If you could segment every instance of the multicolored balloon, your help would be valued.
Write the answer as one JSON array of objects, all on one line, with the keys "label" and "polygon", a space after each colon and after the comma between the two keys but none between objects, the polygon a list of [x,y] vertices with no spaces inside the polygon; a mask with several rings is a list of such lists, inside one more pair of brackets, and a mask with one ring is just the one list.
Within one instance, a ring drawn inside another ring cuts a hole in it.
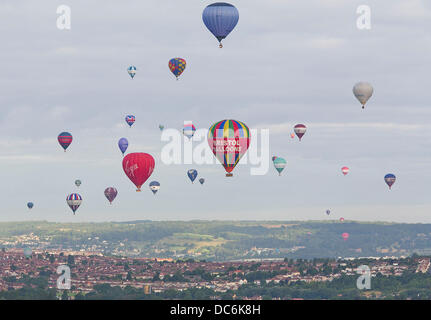
[{"label": "multicolored balloon", "polygon": [[79,180],[75,180],[75,184],[78,188],[82,183],[81,180],[77,179]]},{"label": "multicolored balloon", "polygon": [[189,178],[192,182],[193,183],[196,178],[198,174],[197,170],[193,169],[191,169],[187,171],[187,174]]},{"label": "multicolored balloon", "polygon": [[343,174],[343,175],[347,175],[349,172],[350,171],[348,167],[345,166],[341,168],[341,170]]},{"label": "multicolored balloon", "polygon": [[178,77],[182,74],[186,67],[186,62],[184,59],[180,58],[174,58],[169,61],[169,68],[174,75],[175,75],[177,80],[178,80]]},{"label": "multicolored balloon", "polygon": [[350,233],[342,233],[342,239],[343,237],[344,241],[347,241],[350,235],[348,234]]},{"label": "multicolored balloon", "polygon": [[396,176],[393,174],[389,174],[385,175],[384,179],[386,183],[389,187],[390,190],[393,184],[394,184],[396,180]]},{"label": "multicolored balloon", "polygon": [[133,79],[136,73],[137,68],[134,66],[129,66],[127,70],[128,73],[132,79]]},{"label": "multicolored balloon", "polygon": [[124,157],[124,154],[127,149],[129,144],[127,139],[123,137],[124,138],[121,138],[118,142],[118,146]]},{"label": "multicolored balloon", "polygon": [[110,203],[111,205],[112,203],[112,202],[116,197],[118,193],[116,188],[112,187],[109,187],[105,189],[104,194],[106,198],[107,198]]},{"label": "multicolored balloon", "polygon": [[217,122],[210,127],[208,134],[208,143],[210,148],[215,156],[226,170],[226,176],[229,177],[233,175],[232,172],[242,157],[248,150],[250,143],[250,137],[251,137],[249,128],[242,122],[234,120],[224,120]]},{"label": "multicolored balloon", "polygon": [[125,118],[126,123],[131,127],[134,124],[135,120],[135,116],[133,115],[127,115]]},{"label": "multicolored balloon", "polygon": [[204,178],[200,178],[199,181],[201,184],[201,185],[204,184],[205,180]]},{"label": "multicolored balloon", "polygon": [[32,202],[28,202],[27,205],[28,208],[31,209],[33,208],[34,204]]},{"label": "multicolored balloon", "polygon": [[366,103],[372,95],[373,93],[373,88],[370,83],[364,82],[358,82],[353,88],[353,92],[355,96],[361,104],[363,109],[364,109]]},{"label": "multicolored balloon", "polygon": [[65,153],[66,151],[66,150],[72,142],[73,138],[71,134],[67,132],[63,132],[59,134],[58,139],[59,144],[63,147],[64,151]]},{"label": "multicolored balloon", "polygon": [[150,181],[149,187],[150,189],[153,193],[154,194],[158,193],[157,192],[160,188],[160,183],[157,181],[152,181],[151,183]]},{"label": "multicolored balloon", "polygon": [[159,127],[160,131],[163,131],[164,129],[164,125],[161,125],[160,123]]},{"label": "multicolored balloon", "polygon": [[76,210],[78,209],[82,202],[82,196],[76,193],[71,193],[73,194],[68,195],[66,199],[67,203],[72,210],[74,215],[75,215]]},{"label": "multicolored balloon", "polygon": [[280,176],[281,176],[281,172],[283,171],[287,164],[287,162],[284,158],[278,157],[276,157],[273,161],[274,166],[277,171],[278,171],[279,175]]},{"label": "multicolored balloon", "polygon": [[124,157],[122,164],[123,166],[123,170],[130,180],[134,183],[137,188],[137,192],[141,192],[141,187],[145,182],[151,175],[153,171],[155,166],[155,162],[153,157],[149,154],[145,153],[130,153]]},{"label": "multicolored balloon", "polygon": [[212,34],[216,37],[219,42],[219,47],[222,48],[221,41],[234,29],[238,22],[239,18],[239,13],[237,9],[232,5],[227,3],[219,2],[207,6],[204,10],[202,16],[203,21],[205,25]]},{"label": "multicolored balloon", "polygon": [[305,134],[307,129],[305,125],[303,124],[298,124],[294,126],[294,131],[295,133],[298,137],[301,142],[301,139],[304,135]]},{"label": "multicolored balloon", "polygon": [[196,130],[195,126],[193,125],[191,121],[188,121],[184,123],[183,133],[184,135],[185,136],[190,139],[192,138]]}]

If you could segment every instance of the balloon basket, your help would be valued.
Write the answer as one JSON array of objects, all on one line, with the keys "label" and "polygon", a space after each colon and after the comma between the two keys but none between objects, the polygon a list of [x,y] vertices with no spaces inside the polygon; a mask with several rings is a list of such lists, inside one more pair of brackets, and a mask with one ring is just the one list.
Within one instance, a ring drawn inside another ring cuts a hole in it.
[{"label": "balloon basket", "polygon": [[223,46],[220,42],[219,47],[219,48],[223,48]]},{"label": "balloon basket", "polygon": [[141,192],[141,189],[137,189],[136,192]]},{"label": "balloon basket", "polygon": [[231,173],[226,173],[226,177],[231,177],[234,175]]}]

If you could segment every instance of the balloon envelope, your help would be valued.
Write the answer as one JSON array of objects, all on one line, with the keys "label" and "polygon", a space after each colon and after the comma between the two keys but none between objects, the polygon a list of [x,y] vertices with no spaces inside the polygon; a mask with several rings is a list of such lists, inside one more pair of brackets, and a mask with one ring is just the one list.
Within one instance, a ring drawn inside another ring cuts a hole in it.
[{"label": "balloon envelope", "polygon": [[118,144],[119,148],[123,155],[124,155],[124,154],[127,149],[129,144],[128,145],[128,140],[125,138],[121,138],[118,142]]},{"label": "balloon envelope", "polygon": [[187,171],[187,174],[189,178],[192,182],[193,183],[196,178],[198,174],[197,170],[193,169],[191,169]]},{"label": "balloon envelope", "polygon": [[283,171],[287,164],[287,162],[284,158],[278,157],[275,158],[273,162],[275,168],[278,172],[280,176],[281,174],[282,170]]},{"label": "balloon envelope", "polygon": [[339,222],[343,222],[344,220],[344,218],[342,216],[339,220],[341,221]]},{"label": "balloon envelope", "polygon": [[199,181],[202,185],[205,181],[205,179],[204,178],[200,178]]},{"label": "balloon envelope", "polygon": [[193,136],[196,130],[195,126],[191,123],[193,122],[188,122],[184,124],[183,133],[187,138],[191,139]]},{"label": "balloon envelope", "polygon": [[370,83],[364,82],[358,82],[353,88],[353,92],[355,96],[362,105],[362,108],[364,108],[366,103],[372,95],[373,93],[373,88]]},{"label": "balloon envelope", "polygon": [[134,124],[135,120],[135,116],[131,115],[127,115],[125,118],[126,123],[131,127]]},{"label": "balloon envelope", "polygon": [[31,209],[33,208],[34,204],[32,202],[28,202],[27,205],[28,208]]},{"label": "balloon envelope", "polygon": [[329,208],[327,211],[326,209],[326,214],[329,215],[330,215],[331,210],[330,212]]},{"label": "balloon envelope", "polygon": [[155,163],[154,158],[150,154],[144,153],[130,153],[124,157],[122,164],[123,165],[123,169],[126,174],[129,178],[135,185],[137,187],[137,191],[141,191],[141,187],[144,182],[150,177],[154,169]]},{"label": "balloon envelope", "polygon": [[118,192],[117,192],[116,188],[112,187],[109,187],[105,189],[104,194],[106,198],[107,198],[110,203],[111,205],[112,203],[112,202],[116,197]]},{"label": "balloon envelope", "polygon": [[212,151],[215,156],[223,166],[227,172],[226,176],[232,176],[231,173],[242,157],[248,150],[250,143],[250,137],[251,137],[249,128],[242,122],[234,120],[224,120],[217,122],[210,127],[208,134],[208,143]]},{"label": "balloon envelope", "polygon": [[384,179],[386,183],[389,187],[390,190],[393,184],[394,184],[396,180],[396,176],[393,174],[389,174],[385,175]]},{"label": "balloon envelope", "polygon": [[75,180],[75,184],[78,188],[81,184],[81,180],[77,179],[79,180]]},{"label": "balloon envelope", "polygon": [[149,187],[150,189],[153,193],[154,194],[158,193],[157,192],[160,188],[160,183],[157,181],[152,181],[151,183],[150,181]]},{"label": "balloon envelope", "polygon": [[169,61],[169,68],[171,71],[176,77],[178,80],[178,77],[182,74],[185,69],[186,65],[186,61],[184,59],[180,58],[174,58]]},{"label": "balloon envelope", "polygon": [[164,128],[164,126],[163,125],[159,125],[159,128],[162,132]]},{"label": "balloon envelope", "polygon": [[137,70],[135,66],[129,66],[127,70],[128,72],[128,73],[132,79],[133,79],[136,73],[136,69]]},{"label": "balloon envelope", "polygon": [[294,126],[294,131],[295,133],[298,137],[301,142],[301,139],[304,135],[305,134],[307,129],[305,125],[303,124],[298,124]]},{"label": "balloon envelope", "polygon": [[349,237],[349,233],[343,233],[342,236],[342,238],[346,241]]},{"label": "balloon envelope", "polygon": [[205,25],[208,29],[218,40],[220,44],[220,47],[222,47],[221,42],[235,27],[237,25],[239,18],[239,13],[237,9],[232,5],[227,3],[219,2],[207,6],[204,10],[202,16],[203,21]]},{"label": "balloon envelope", "polygon": [[71,193],[73,194],[68,195],[66,199],[67,203],[72,210],[74,214],[81,204],[82,202],[82,198],[79,194],[75,193]]},{"label": "balloon envelope", "polygon": [[342,167],[341,172],[342,170],[343,175],[347,175],[349,172],[349,168],[347,167]]},{"label": "balloon envelope", "polygon": [[63,147],[64,151],[66,151],[66,150],[72,142],[73,138],[71,134],[67,132],[63,132],[59,134],[58,139],[59,144]]}]

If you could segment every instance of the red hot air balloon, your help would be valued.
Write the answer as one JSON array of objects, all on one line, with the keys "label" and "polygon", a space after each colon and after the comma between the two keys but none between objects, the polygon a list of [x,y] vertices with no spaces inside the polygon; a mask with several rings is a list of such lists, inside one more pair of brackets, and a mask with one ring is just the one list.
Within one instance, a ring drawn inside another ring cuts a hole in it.
[{"label": "red hot air balloon", "polygon": [[154,169],[155,163],[154,158],[150,154],[144,153],[131,153],[124,157],[122,164],[124,171],[131,181],[135,184],[137,188],[137,192],[141,191],[141,187],[145,182],[151,175]]},{"label": "red hot air balloon", "polygon": [[347,167],[342,167],[341,172],[342,170],[343,175],[347,175],[349,172],[349,168]]},{"label": "red hot air balloon", "polygon": [[301,142],[301,139],[305,133],[307,129],[305,125],[303,124],[298,124],[294,126],[294,131],[295,133],[298,137]]},{"label": "red hot air balloon", "polygon": [[343,233],[342,236],[345,242],[346,240],[347,242],[347,240],[349,237],[349,233]]}]

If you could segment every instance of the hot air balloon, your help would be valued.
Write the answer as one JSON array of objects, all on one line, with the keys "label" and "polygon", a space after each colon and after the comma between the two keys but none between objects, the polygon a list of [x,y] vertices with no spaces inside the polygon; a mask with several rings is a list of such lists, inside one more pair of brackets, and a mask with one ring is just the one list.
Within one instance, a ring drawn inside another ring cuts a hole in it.
[{"label": "hot air balloon", "polygon": [[28,202],[27,205],[28,208],[31,209],[33,208],[34,204],[32,202]]},{"label": "hot air balloon", "polygon": [[30,258],[32,255],[32,249],[28,247],[27,247],[23,249],[24,256],[27,258]]},{"label": "hot air balloon", "polygon": [[349,233],[342,233],[342,239],[343,237],[344,241],[348,241],[347,240],[349,237]]},{"label": "hot air balloon", "polygon": [[184,125],[183,132],[184,136],[185,136],[190,139],[192,138],[196,130],[195,126],[193,125],[191,121],[189,122],[185,122]]},{"label": "hot air balloon", "polygon": [[339,220],[341,221],[339,222],[344,222],[344,218],[342,217],[341,216]]},{"label": "hot air balloon", "polygon": [[131,127],[134,124],[135,120],[135,116],[133,115],[127,115],[125,118],[126,123]]},{"label": "hot air balloon", "polygon": [[63,132],[59,134],[58,139],[59,144],[63,147],[64,151],[65,153],[66,151],[66,150],[72,142],[73,138],[71,134],[67,132]]},{"label": "hot air balloon", "polygon": [[106,198],[107,198],[110,203],[111,205],[112,203],[112,201],[116,198],[117,194],[118,193],[116,188],[112,187],[109,187],[105,189],[104,194]]},{"label": "hot air balloon", "polygon": [[137,70],[135,66],[129,66],[127,70],[128,73],[132,79],[133,79],[136,73],[136,69]]},{"label": "hot air balloon", "polygon": [[301,142],[301,139],[306,132],[307,129],[305,125],[301,124],[298,124],[294,126],[294,131],[295,133],[298,137]]},{"label": "hot air balloon", "polygon": [[160,188],[160,183],[157,181],[152,181],[151,183],[150,181],[149,187],[150,189],[153,193],[154,194],[158,193],[157,192]]},{"label": "hot air balloon", "polygon": [[389,187],[390,190],[393,184],[394,184],[396,180],[396,176],[393,174],[389,174],[385,175],[384,179],[386,183]]},{"label": "hot air balloon", "polygon": [[160,123],[159,127],[160,131],[163,131],[164,129],[164,125],[161,125]]},{"label": "hot air balloon", "polygon": [[75,184],[78,188],[81,184],[81,180],[75,180]]},{"label": "hot air balloon", "polygon": [[295,136],[295,134],[293,133],[291,133],[290,136],[293,140]]},{"label": "hot air balloon", "polygon": [[210,127],[208,134],[208,143],[215,156],[222,164],[226,171],[226,176],[229,177],[233,175],[232,172],[242,156],[246,153],[250,143],[250,130],[244,123],[234,120],[224,120],[217,122]]},{"label": "hot air balloon", "polygon": [[82,202],[82,196],[76,193],[71,193],[73,194],[68,195],[66,199],[67,203],[72,210],[74,215],[75,215],[76,210],[78,209]]},{"label": "hot air balloon", "polygon": [[277,158],[273,160],[273,163],[275,168],[278,172],[281,177],[281,172],[283,171],[287,164],[287,161],[283,158],[279,157],[275,157]]},{"label": "hot air balloon", "polygon": [[326,209],[326,214],[329,215],[330,215],[331,210],[330,212],[329,208],[327,211]]},{"label": "hot air balloon", "polygon": [[216,37],[219,42],[219,47],[222,48],[223,47],[221,41],[234,29],[238,22],[239,18],[239,13],[237,9],[232,5],[227,3],[219,2],[207,6],[204,10],[202,16],[203,21],[206,26],[211,33]]},{"label": "hot air balloon", "polygon": [[201,184],[201,185],[204,184],[205,180],[204,178],[200,178],[199,181]]},{"label": "hot air balloon", "polygon": [[347,167],[342,167],[341,172],[342,170],[343,175],[347,175],[349,172],[349,168]]},{"label": "hot air balloon", "polygon": [[178,78],[183,72],[186,67],[186,62],[184,59],[180,58],[174,58],[169,61],[169,68],[174,75],[175,75],[177,80],[178,80]]},{"label": "hot air balloon", "polygon": [[364,82],[358,82],[353,88],[353,92],[355,96],[359,101],[362,105],[363,110],[364,108],[366,103],[372,95],[373,93],[373,88],[370,83]]},{"label": "hot air balloon", "polygon": [[130,153],[124,157],[122,164],[124,171],[131,181],[135,184],[137,188],[137,192],[141,191],[141,187],[145,182],[151,175],[154,169],[155,163],[154,158],[150,154],[144,153]]},{"label": "hot air balloon", "polygon": [[128,147],[128,140],[125,138],[121,138],[118,142],[118,144],[119,148],[123,155],[124,157],[124,154]]},{"label": "hot air balloon", "polygon": [[196,178],[198,174],[197,170],[193,169],[191,169],[187,171],[187,174],[189,178],[192,182],[193,183]]},{"label": "hot air balloon", "polygon": [[278,157],[274,156],[272,157],[272,161],[273,161]]}]

